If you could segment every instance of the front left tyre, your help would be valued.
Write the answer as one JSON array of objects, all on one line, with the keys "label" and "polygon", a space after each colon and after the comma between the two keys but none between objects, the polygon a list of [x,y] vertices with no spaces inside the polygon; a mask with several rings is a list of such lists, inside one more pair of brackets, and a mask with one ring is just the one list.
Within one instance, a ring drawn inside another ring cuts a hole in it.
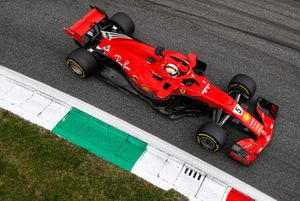
[{"label": "front left tyre", "polygon": [[66,63],[72,73],[80,77],[81,78],[86,78],[88,77],[98,70],[98,66],[96,58],[89,52],[86,50],[82,48],[78,48],[69,54],[69,55],[66,59]]},{"label": "front left tyre", "polygon": [[203,124],[199,129],[196,136],[197,137],[197,141],[200,145],[202,147],[207,150],[212,152],[216,152],[218,151],[223,147],[226,142],[227,138],[227,134],[225,130],[223,128],[212,122],[208,122],[208,123]]},{"label": "front left tyre", "polygon": [[256,91],[256,83],[250,76],[243,74],[237,74],[231,79],[228,85],[228,92],[236,92],[242,94],[243,96],[246,100],[250,100],[254,95]]}]

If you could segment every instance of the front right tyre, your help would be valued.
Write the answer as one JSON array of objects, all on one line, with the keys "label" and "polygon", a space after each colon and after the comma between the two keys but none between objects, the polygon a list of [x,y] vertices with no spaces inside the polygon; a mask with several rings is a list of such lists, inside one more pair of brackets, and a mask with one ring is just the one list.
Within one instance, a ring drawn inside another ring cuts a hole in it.
[{"label": "front right tyre", "polygon": [[196,136],[197,140],[197,141],[200,145],[202,147],[207,150],[212,152],[216,152],[220,150],[224,145],[226,142],[227,136],[226,132],[223,128],[212,122],[208,122],[208,123],[203,124],[199,129]]}]

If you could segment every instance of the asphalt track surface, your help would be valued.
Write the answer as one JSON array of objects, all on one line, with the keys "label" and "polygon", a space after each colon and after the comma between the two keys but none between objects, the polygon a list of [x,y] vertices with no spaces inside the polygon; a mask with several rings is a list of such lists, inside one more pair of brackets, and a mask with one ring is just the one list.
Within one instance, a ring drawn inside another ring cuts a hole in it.
[{"label": "asphalt track surface", "polygon": [[[0,64],[38,80],[85,101],[152,133],[157,136],[210,163],[244,181],[275,198],[279,200],[299,200],[300,196],[300,128],[299,124],[300,112],[299,102],[300,98],[299,84],[300,74],[300,3],[292,0],[192,0],[188,1],[172,0],[127,1],[123,0],[113,1],[54,1],[22,0],[8,1],[0,0]],[[65,64],[65,56],[76,47],[63,31],[63,26],[69,26],[89,10],[88,4],[93,4],[105,9],[110,16],[119,11],[127,12],[134,20],[136,25],[135,37],[155,46],[159,45],[169,49],[180,51],[186,54],[191,51],[198,53],[200,58],[208,63],[207,75],[214,84],[224,89],[232,76],[238,73],[246,73],[255,79],[258,85],[257,94],[264,96],[280,106],[280,112],[275,126],[274,137],[266,149],[250,167],[245,167],[228,158],[222,153],[208,153],[197,145],[194,134],[202,123],[210,120],[209,116],[183,118],[176,120],[170,120],[157,112],[145,102],[130,94],[124,93],[93,77],[86,80],[81,80],[69,72]]]}]

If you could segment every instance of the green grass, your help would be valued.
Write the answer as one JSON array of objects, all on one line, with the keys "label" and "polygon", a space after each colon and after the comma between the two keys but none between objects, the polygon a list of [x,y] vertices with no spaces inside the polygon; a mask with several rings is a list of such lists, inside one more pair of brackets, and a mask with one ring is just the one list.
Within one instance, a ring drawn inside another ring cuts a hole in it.
[{"label": "green grass", "polygon": [[10,113],[0,109],[0,200],[3,201],[9,200],[14,201],[20,200],[24,201],[41,200],[82,200],[86,201],[91,200],[97,200],[101,201],[112,200],[160,200],[186,200],[188,199],[173,190],[169,191],[164,191],[150,184],[134,175],[107,162],[93,155],[88,152],[69,143],[46,130],[33,125]]}]

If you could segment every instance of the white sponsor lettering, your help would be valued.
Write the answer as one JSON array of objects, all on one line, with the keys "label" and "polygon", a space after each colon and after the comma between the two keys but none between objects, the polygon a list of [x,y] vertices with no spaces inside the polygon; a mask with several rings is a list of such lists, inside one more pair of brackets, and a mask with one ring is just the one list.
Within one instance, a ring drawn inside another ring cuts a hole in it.
[{"label": "white sponsor lettering", "polygon": [[203,94],[207,93],[210,88],[210,84],[207,84],[202,91],[201,94]]},{"label": "white sponsor lettering", "polygon": [[255,121],[254,126],[253,124],[253,128],[255,128],[258,122]]},{"label": "white sponsor lettering", "polygon": [[113,56],[117,59],[114,60],[124,69],[130,71],[130,67],[128,67],[129,62],[130,63],[127,59],[124,63],[121,63],[122,57],[121,56],[116,54],[116,55]]},{"label": "white sponsor lettering", "polygon": [[252,127],[255,121],[254,117],[251,121],[250,126]]}]

